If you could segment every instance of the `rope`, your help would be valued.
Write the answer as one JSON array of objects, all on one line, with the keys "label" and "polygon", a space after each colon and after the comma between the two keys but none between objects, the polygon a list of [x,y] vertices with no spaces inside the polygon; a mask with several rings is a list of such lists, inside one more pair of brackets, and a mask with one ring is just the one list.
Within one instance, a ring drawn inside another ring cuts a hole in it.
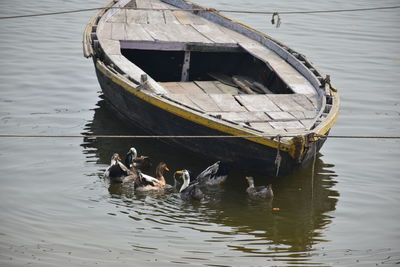
[{"label": "rope", "polygon": [[108,7],[92,8],[72,10],[53,12],[19,15],[7,16],[0,17],[0,20],[20,18],[34,17],[55,15],[75,13],[92,11],[108,9],[125,9],[148,10],[165,10],[174,11],[178,10],[185,11],[196,11],[219,12],[232,13],[255,14],[264,14],[276,16],[278,17],[277,25],[280,24],[279,14],[289,14],[287,15],[296,14],[305,14],[328,13],[353,12],[367,11],[378,10],[395,9],[400,8],[400,5],[396,6],[392,6],[376,7],[367,8],[345,9],[324,10],[294,11],[282,11],[278,12],[274,11],[263,11],[241,10],[232,10],[222,9],[218,10],[209,8],[205,9],[201,8],[189,9],[167,8],[163,9],[151,8],[145,8],[123,7]]},{"label": "rope", "polygon": [[[278,138],[291,137],[295,137],[299,135],[261,135],[257,136],[251,135],[242,135],[238,136],[224,135],[205,135],[201,136],[189,135],[52,135],[30,134],[0,134],[0,138],[85,138],[99,138],[122,139],[126,138],[149,139],[158,139],[181,138],[183,139],[188,138],[201,138],[209,139],[216,138],[214,139],[233,138]],[[318,138],[351,139],[400,139],[400,136],[371,136],[331,135],[315,135],[313,136]]]},{"label": "rope", "polygon": [[279,135],[277,135],[278,143],[277,149],[277,153],[275,161],[276,169],[276,176],[280,175],[279,174],[280,167],[282,159],[282,156],[280,154],[281,138],[281,136]]}]

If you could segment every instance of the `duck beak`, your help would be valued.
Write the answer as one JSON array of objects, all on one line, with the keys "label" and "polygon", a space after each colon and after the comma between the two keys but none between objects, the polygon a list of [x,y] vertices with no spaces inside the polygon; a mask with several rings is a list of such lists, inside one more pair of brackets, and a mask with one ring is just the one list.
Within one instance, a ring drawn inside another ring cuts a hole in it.
[{"label": "duck beak", "polygon": [[169,168],[167,167],[164,168],[165,171],[169,171]]},{"label": "duck beak", "polygon": [[179,171],[174,172],[177,174],[183,174],[183,171],[181,170]]},{"label": "duck beak", "polygon": [[117,160],[122,161],[121,157],[119,156],[118,155]]}]

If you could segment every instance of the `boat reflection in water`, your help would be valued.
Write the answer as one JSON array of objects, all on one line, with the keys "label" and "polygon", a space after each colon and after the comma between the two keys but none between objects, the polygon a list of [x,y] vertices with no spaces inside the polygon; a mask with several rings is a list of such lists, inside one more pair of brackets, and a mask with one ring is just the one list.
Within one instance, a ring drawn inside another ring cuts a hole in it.
[{"label": "boat reflection in water", "polygon": [[[249,174],[242,171],[231,171],[227,181],[221,188],[212,190],[204,201],[197,203],[183,203],[176,193],[171,193],[144,197],[133,192],[130,188],[117,184],[110,184],[106,181],[110,195],[109,202],[127,208],[130,218],[134,219],[136,224],[143,220],[148,224],[154,221],[158,227],[171,228],[183,227],[194,230],[198,233],[206,233],[203,242],[210,242],[210,248],[201,248],[212,250],[213,242],[224,242],[229,251],[269,256],[278,253],[282,257],[291,257],[300,261],[307,257],[303,252],[312,251],[315,244],[328,241],[324,239],[324,232],[333,219],[332,215],[340,194],[334,189],[336,176],[334,166],[323,162],[321,153],[316,158],[313,177],[312,164],[287,177],[279,178],[255,176],[255,185],[265,185],[272,182],[275,196],[273,200],[254,201],[248,198],[245,191],[247,183],[244,177]],[[99,168],[99,178],[109,162],[114,151],[124,155],[131,146],[135,146],[140,154],[151,156],[153,163],[153,169],[150,174],[154,172],[155,165],[160,161],[166,161],[171,171],[166,177],[168,183],[173,183],[172,174],[175,170],[186,168],[196,174],[213,162],[209,159],[200,157],[187,151],[153,139],[116,139],[100,138],[96,139],[84,138],[83,146],[89,162],[97,158],[97,164],[102,164]],[[93,120],[87,124],[85,134],[102,135],[146,135],[138,128],[126,127],[107,107],[103,100],[98,103]],[[140,241],[150,247],[163,246],[143,237]]]}]

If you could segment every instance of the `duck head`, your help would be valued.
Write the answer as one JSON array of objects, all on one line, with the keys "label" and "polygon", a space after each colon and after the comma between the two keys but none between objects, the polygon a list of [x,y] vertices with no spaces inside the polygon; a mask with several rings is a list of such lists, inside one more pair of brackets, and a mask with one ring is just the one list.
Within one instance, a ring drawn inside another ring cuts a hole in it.
[{"label": "duck head", "polygon": [[190,180],[190,175],[188,171],[189,170],[183,170],[175,172],[175,174],[180,174],[183,180],[183,184],[180,189],[179,192],[181,192],[189,186]]},{"label": "duck head", "polygon": [[247,176],[245,177],[249,185],[249,187],[254,187],[254,178],[250,176]]},{"label": "duck head", "polygon": [[133,147],[131,147],[128,152],[127,154],[130,155],[132,155],[132,157],[134,160],[137,156],[137,150]]},{"label": "duck head", "polygon": [[118,153],[114,153],[112,157],[111,158],[111,165],[114,165],[118,163],[118,161],[121,161],[121,158],[119,154]]}]

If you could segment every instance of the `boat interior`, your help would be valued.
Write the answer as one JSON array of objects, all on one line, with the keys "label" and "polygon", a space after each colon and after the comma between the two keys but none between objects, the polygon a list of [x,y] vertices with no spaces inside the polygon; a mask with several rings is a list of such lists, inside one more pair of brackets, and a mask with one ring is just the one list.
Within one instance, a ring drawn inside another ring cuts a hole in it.
[{"label": "boat interior", "polygon": [[188,11],[179,10],[175,7],[158,0],[131,0],[121,4],[127,9],[111,9],[106,16],[102,17],[97,28],[97,38],[107,60],[132,80],[140,82],[142,74],[147,74],[151,87],[168,100],[211,116],[261,132],[270,133],[302,133],[315,127],[319,111],[318,94],[310,82],[285,60],[260,43],[235,31]]}]

